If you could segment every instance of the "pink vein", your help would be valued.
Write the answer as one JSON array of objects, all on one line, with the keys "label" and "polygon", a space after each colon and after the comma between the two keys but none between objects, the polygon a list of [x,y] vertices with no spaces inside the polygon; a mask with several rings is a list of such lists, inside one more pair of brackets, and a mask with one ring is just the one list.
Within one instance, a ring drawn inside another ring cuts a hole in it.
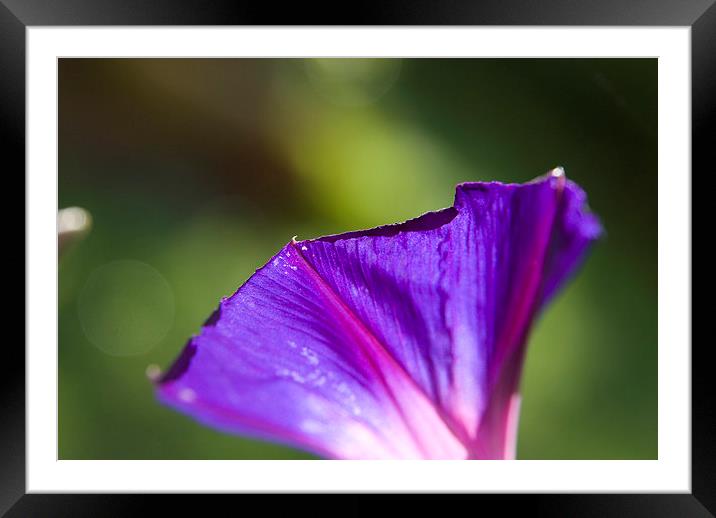
[{"label": "pink vein", "polygon": [[452,436],[467,449],[468,445],[464,436],[460,431],[454,427],[442,409],[436,406],[424,391],[387,349],[373,334],[370,330],[353,312],[342,299],[321,276],[304,256],[294,240],[291,245],[306,266],[309,273],[316,281],[324,292],[329,298],[355,326],[362,336],[366,344],[371,350],[363,351],[366,358],[375,372],[402,418],[406,428],[413,437],[417,445],[425,454],[429,453],[424,450],[423,443],[407,421],[404,409],[387,381],[383,370],[376,362],[371,353],[376,353],[380,358],[387,362],[389,367],[397,371],[405,382],[413,389],[416,396],[423,399],[428,406],[435,412],[435,416]]}]

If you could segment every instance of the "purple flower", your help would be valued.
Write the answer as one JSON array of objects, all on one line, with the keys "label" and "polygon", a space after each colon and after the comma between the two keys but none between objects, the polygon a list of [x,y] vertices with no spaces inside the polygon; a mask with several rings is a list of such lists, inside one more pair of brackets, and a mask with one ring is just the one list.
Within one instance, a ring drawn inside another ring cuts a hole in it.
[{"label": "purple flower", "polygon": [[158,381],[158,395],[163,402],[214,428],[300,447],[330,458],[399,458],[494,459],[513,458],[519,405],[518,388],[528,332],[534,317],[577,266],[589,245],[602,232],[597,218],[585,211],[586,195],[558,169],[527,184],[465,183],[457,186],[454,206],[399,224],[303,241],[292,240],[230,297],[224,299],[197,336],[193,337],[170,369]]}]

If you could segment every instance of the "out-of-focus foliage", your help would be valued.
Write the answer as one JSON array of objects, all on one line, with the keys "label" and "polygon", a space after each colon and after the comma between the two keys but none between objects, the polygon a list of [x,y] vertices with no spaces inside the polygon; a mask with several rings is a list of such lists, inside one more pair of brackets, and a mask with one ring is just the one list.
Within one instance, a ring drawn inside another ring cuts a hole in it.
[{"label": "out-of-focus foliage", "polygon": [[218,433],[156,403],[147,374],[166,367],[215,307],[294,235],[305,238],[400,221],[450,204],[456,182],[477,180],[526,181],[560,164],[585,189],[607,232],[575,280],[544,313],[533,330],[524,375],[518,457],[536,459],[640,459],[657,457],[657,60],[223,60],[62,60],[59,66],[60,104],[59,205],[86,207],[94,224],[85,240],[63,253],[60,266],[59,321],[59,457],[64,459],[311,458],[307,454],[284,447]]}]

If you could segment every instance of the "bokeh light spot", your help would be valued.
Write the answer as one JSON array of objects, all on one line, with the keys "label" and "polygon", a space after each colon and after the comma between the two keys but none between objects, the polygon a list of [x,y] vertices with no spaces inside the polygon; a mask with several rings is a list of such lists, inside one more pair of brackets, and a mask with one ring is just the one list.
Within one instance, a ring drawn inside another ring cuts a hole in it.
[{"label": "bokeh light spot", "polygon": [[132,356],[146,353],[159,343],[168,333],[174,322],[174,297],[171,287],[165,279],[157,270],[145,263],[133,260],[118,260],[106,264],[94,270],[88,278],[79,296],[78,307],[79,318],[85,335],[90,342],[104,352],[114,356]]}]

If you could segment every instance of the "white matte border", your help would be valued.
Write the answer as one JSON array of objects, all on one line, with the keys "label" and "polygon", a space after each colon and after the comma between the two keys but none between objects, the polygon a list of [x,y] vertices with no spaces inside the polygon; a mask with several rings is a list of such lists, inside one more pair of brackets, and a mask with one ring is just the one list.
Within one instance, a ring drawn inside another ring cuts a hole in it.
[{"label": "white matte border", "polygon": [[[609,492],[690,492],[690,345],[690,215],[691,150],[690,121],[690,27],[655,28],[549,27],[367,28],[254,28],[229,27],[105,28],[28,27],[27,32],[27,303],[26,314],[27,492],[242,491],[348,491]],[[659,301],[658,308],[658,460],[640,461],[238,461],[107,461],[57,460],[57,269],[56,223],[57,203],[57,57],[279,57],[312,56],[453,57],[659,57],[658,83],[658,263]]]}]

